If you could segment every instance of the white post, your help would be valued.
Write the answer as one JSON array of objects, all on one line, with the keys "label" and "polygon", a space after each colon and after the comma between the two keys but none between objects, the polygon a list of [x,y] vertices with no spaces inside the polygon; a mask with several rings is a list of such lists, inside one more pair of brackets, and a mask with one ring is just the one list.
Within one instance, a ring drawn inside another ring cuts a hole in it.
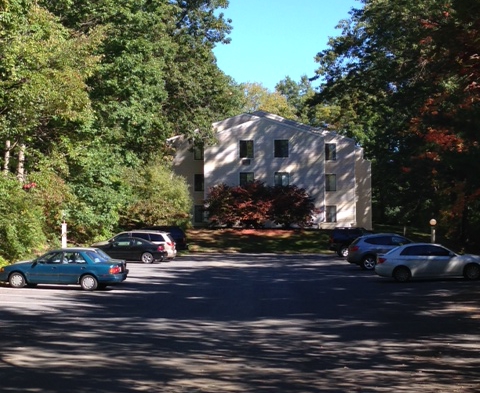
[{"label": "white post", "polygon": [[67,225],[65,221],[63,221],[61,228],[61,238],[62,248],[66,248],[67,246]]}]

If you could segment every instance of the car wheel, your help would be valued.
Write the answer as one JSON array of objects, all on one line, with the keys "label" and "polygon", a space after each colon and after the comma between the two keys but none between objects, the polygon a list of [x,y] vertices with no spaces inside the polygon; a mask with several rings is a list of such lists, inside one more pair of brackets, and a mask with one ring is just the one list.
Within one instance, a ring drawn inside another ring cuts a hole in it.
[{"label": "car wheel", "polygon": [[154,262],[154,258],[152,254],[148,252],[146,252],[142,254],[141,259],[143,263],[150,264]]},{"label": "car wheel", "polygon": [[10,275],[9,280],[10,286],[14,288],[21,288],[25,286],[26,285],[26,281],[24,276],[23,275],[23,274],[16,272],[15,272]]},{"label": "car wheel", "polygon": [[347,257],[348,255],[348,246],[344,246],[346,245],[342,246],[338,249],[337,254],[341,257]]},{"label": "car wheel", "polygon": [[88,291],[92,291],[98,288],[98,283],[97,279],[93,276],[89,274],[88,274],[81,277],[80,282],[81,288]]},{"label": "car wheel", "polygon": [[373,255],[367,255],[363,257],[361,263],[361,268],[365,270],[372,270],[375,268],[376,262],[376,257]]},{"label": "car wheel", "polygon": [[476,280],[480,278],[480,266],[477,264],[468,264],[464,269],[464,277],[469,280]]},{"label": "car wheel", "polygon": [[397,267],[393,272],[393,278],[398,282],[405,282],[411,279],[411,273],[409,269],[405,267]]}]

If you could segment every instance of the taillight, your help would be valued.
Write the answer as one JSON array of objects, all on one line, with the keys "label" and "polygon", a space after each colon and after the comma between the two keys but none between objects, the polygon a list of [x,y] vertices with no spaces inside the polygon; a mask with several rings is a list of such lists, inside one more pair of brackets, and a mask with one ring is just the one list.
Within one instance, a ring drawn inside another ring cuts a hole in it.
[{"label": "taillight", "polygon": [[382,257],[377,257],[377,261],[376,262],[377,264],[381,264],[385,262],[386,260],[386,258]]},{"label": "taillight", "polygon": [[359,246],[350,246],[349,248],[349,252],[355,252],[359,250]]},{"label": "taillight", "polygon": [[157,249],[157,251],[164,251],[165,249],[163,245],[159,245]]},{"label": "taillight", "polygon": [[117,274],[121,273],[122,270],[120,266],[114,266],[116,267],[112,267],[109,269],[109,273],[112,274]]}]

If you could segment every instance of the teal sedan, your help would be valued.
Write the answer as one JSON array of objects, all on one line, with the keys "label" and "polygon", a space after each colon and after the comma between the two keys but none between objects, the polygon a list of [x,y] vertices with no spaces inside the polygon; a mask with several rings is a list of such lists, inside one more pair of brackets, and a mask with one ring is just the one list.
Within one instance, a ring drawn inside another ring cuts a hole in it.
[{"label": "teal sedan", "polygon": [[66,285],[73,284],[79,285],[85,290],[92,291],[96,289],[103,289],[107,286],[121,283],[127,278],[128,272],[125,261],[113,259],[101,250],[96,248],[80,248],[65,248],[50,251],[43,255],[30,261],[19,262],[0,268],[0,282],[7,282],[12,288],[32,287],[38,284],[62,284]]}]

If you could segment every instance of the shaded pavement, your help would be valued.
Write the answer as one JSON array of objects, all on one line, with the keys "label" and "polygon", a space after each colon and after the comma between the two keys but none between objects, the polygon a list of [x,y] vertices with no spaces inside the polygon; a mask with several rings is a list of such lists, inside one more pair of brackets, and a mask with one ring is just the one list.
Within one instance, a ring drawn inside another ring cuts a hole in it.
[{"label": "shaded pavement", "polygon": [[480,283],[461,279],[421,281],[399,284],[375,276],[334,257],[317,255],[214,255],[183,256],[172,262],[151,265],[129,264],[131,274],[123,285],[105,291],[85,292],[76,287],[45,286],[36,288],[12,289],[6,286],[0,287],[1,302],[0,317],[0,384],[2,392],[82,393],[165,392],[169,393],[200,392],[449,392],[471,393],[480,391],[480,308],[478,304]]}]

